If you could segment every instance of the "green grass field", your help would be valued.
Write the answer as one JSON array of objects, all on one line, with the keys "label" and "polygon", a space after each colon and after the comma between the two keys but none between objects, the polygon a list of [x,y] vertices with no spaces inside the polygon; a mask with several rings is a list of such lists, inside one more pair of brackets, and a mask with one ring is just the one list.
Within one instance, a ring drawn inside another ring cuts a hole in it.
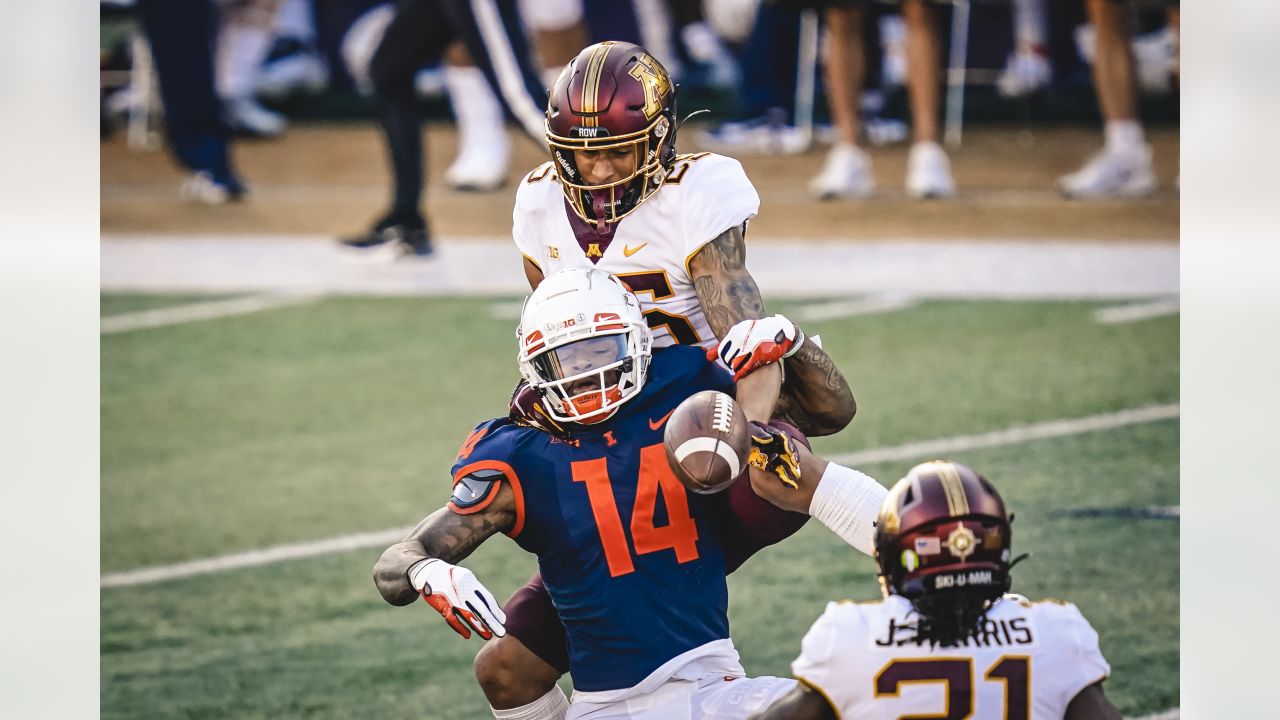
[{"label": "green grass field", "polygon": [[[502,412],[516,377],[512,321],[491,319],[487,300],[333,299],[241,317],[102,336],[102,568],[106,573],[411,524],[448,498],[448,467],[463,436],[476,422]],[[322,717],[487,718],[487,708],[469,667],[479,643],[461,641],[424,605],[396,609],[382,603],[369,577],[379,549],[368,549],[135,587],[101,591],[101,695],[103,717]],[[808,324],[850,378],[859,402],[859,416],[845,432],[815,444],[825,454],[852,451],[1178,401],[1178,317],[1113,326],[1093,322],[1094,303],[933,302],[891,314]],[[1016,570],[1015,591],[1072,600],[1097,627],[1113,671],[1107,692],[1127,716],[1157,711],[1178,705],[1178,524],[1177,520],[1074,516],[1064,509],[1178,505],[1178,422],[1168,421],[953,454],[996,481],[1015,513],[1015,550],[1034,554]],[[828,599],[876,597],[872,563],[814,522],[797,536],[760,554],[730,579],[732,626],[748,673],[786,675],[803,634]],[[499,536],[465,563],[500,597],[511,592],[534,572],[533,558]],[[102,297],[103,316],[182,303],[185,298]],[[861,467],[888,485],[916,461]]]}]

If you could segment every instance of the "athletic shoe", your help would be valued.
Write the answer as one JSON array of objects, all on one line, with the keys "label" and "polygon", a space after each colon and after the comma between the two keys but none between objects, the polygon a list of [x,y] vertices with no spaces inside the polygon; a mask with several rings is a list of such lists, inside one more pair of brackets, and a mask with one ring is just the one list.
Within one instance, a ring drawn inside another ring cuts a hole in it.
[{"label": "athletic shoe", "polygon": [[1052,78],[1052,69],[1044,49],[1040,47],[1025,47],[1016,50],[1008,56],[1006,66],[997,79],[997,86],[1001,95],[1008,98],[1015,98],[1027,96],[1047,86]]},{"label": "athletic shoe", "polygon": [[810,188],[821,200],[865,198],[873,194],[876,188],[869,155],[856,146],[845,143],[836,143],[829,151],[820,174],[810,182]]},{"label": "athletic shoe", "polygon": [[907,161],[906,190],[909,196],[918,199],[925,199],[949,197],[955,194],[955,186],[952,178],[949,159],[944,150],[935,142],[916,142],[911,146]]},{"label": "athletic shoe", "polygon": [[446,183],[456,191],[489,192],[496,190],[505,184],[510,163],[510,143],[504,131],[498,135],[485,139],[481,142],[471,142],[460,148],[458,155],[445,174]]},{"label": "athletic shoe", "polygon": [[1150,147],[1144,144],[1137,148],[1122,150],[1105,148],[1091,157],[1081,169],[1074,173],[1061,177],[1058,182],[1059,189],[1066,197],[1074,199],[1143,197],[1152,194],[1156,189],[1156,181],[1153,172]]},{"label": "athletic shoe", "polygon": [[230,172],[197,171],[188,176],[180,186],[180,194],[184,199],[202,204],[219,205],[241,200],[247,191],[244,185]]},{"label": "athletic shoe", "polygon": [[280,136],[285,130],[287,122],[284,116],[264,108],[251,98],[237,98],[235,99],[224,99],[225,114],[229,126],[238,134],[262,138],[271,138]]},{"label": "athletic shoe", "polygon": [[354,257],[371,260],[388,261],[408,257],[424,258],[433,254],[434,250],[424,221],[420,218],[407,221],[390,218],[384,218],[365,234],[340,240],[341,247],[352,252]]}]

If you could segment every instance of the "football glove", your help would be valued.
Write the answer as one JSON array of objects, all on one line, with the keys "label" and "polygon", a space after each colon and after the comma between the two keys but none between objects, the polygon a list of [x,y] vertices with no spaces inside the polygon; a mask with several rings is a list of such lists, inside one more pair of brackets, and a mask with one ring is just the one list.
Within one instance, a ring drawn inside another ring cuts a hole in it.
[{"label": "football glove", "polygon": [[795,354],[804,343],[804,332],[781,314],[755,320],[744,320],[730,328],[716,348],[707,349],[708,360],[721,359],[734,373],[734,380],[738,381],[755,370]]},{"label": "football glove", "polygon": [[793,439],[781,431],[772,427],[752,422],[751,427],[751,447],[748,457],[748,464],[759,470],[776,475],[785,484],[792,488],[798,488],[798,483],[801,478],[800,458]]},{"label": "football glove", "polygon": [[523,378],[518,383],[509,401],[509,419],[517,424],[534,428],[562,439],[567,438],[569,434],[567,428],[550,417],[543,407],[542,400],[538,394]]},{"label": "football glove", "polygon": [[434,558],[430,558],[413,564],[408,573],[410,582],[428,604],[441,614],[452,629],[465,639],[470,639],[472,628],[482,638],[487,640],[494,636],[502,637],[506,635],[505,625],[506,615],[493,596],[478,580],[470,570]]}]

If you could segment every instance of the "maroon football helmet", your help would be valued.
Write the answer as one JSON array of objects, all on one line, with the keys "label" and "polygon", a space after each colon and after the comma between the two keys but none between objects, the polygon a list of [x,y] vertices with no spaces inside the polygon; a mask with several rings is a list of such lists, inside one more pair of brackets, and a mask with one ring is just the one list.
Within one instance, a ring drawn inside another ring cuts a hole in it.
[{"label": "maroon football helmet", "polygon": [[875,547],[882,583],[893,592],[909,599],[925,615],[938,604],[929,600],[965,595],[986,603],[1010,589],[1011,535],[1010,519],[1001,496],[987,480],[963,464],[935,461],[917,465],[893,487],[883,502],[876,526]]},{"label": "maroon football helmet", "polygon": [[[570,61],[551,89],[546,115],[546,136],[563,193],[574,212],[583,220],[596,224],[601,231],[636,209],[660,187],[674,161],[676,129],[675,86],[666,69],[641,47],[630,43],[607,41],[588,46]],[[603,185],[588,185],[574,159],[574,150],[605,150],[634,147],[637,161],[634,172],[621,180]]]}]

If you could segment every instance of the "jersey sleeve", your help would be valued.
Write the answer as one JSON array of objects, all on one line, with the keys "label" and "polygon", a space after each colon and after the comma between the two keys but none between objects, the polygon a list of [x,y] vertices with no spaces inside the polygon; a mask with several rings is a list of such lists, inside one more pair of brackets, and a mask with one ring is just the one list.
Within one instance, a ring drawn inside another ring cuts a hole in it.
[{"label": "jersey sleeve", "polygon": [[842,709],[853,704],[853,686],[849,679],[859,677],[859,668],[852,666],[849,653],[841,653],[840,649],[858,641],[855,621],[858,607],[854,604],[829,602],[824,612],[812,626],[803,638],[801,653],[792,664],[793,677],[821,694],[828,701],[839,718]]},{"label": "jersey sleeve", "polygon": [[1100,651],[1098,634],[1073,603],[1036,603],[1045,611],[1049,622],[1041,625],[1049,630],[1048,646],[1056,650],[1051,666],[1047,673],[1042,669],[1039,678],[1054,678],[1055,690],[1064,708],[1081,690],[1106,678],[1110,675],[1110,667]]},{"label": "jersey sleeve", "polygon": [[470,432],[460,448],[452,468],[453,490],[448,506],[453,512],[464,515],[480,512],[494,500],[502,483],[508,484],[515,493],[516,518],[512,527],[506,534],[513,538],[518,537],[523,528],[525,519],[523,490],[513,460],[516,456],[516,441],[523,430],[506,419],[496,419],[482,423]]},{"label": "jersey sleeve", "polygon": [[757,192],[737,160],[712,154],[690,161],[691,165],[683,182],[685,193],[683,208],[685,248],[686,259],[690,257],[706,244],[730,228],[742,225],[758,213],[760,200]]},{"label": "jersey sleeve", "polygon": [[550,184],[555,182],[551,175],[551,166],[549,162],[536,168],[522,178],[517,188],[515,205],[513,211],[512,237],[520,253],[542,271],[543,244],[537,236],[536,228],[539,214],[546,211],[545,203],[538,202],[545,193],[544,184]]}]

